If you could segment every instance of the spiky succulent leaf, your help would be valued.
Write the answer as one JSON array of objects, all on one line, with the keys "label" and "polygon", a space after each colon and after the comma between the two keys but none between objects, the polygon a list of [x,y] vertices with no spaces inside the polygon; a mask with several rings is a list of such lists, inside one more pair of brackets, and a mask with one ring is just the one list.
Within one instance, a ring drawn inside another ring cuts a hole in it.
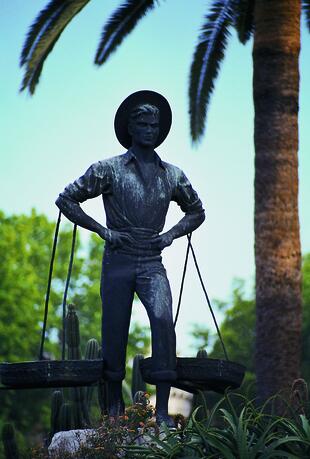
[{"label": "spiky succulent leaf", "polygon": [[305,17],[308,30],[310,33],[310,0],[302,0],[302,8],[305,14]]},{"label": "spiky succulent leaf", "polygon": [[61,34],[67,25],[86,5],[91,0],[51,0],[48,4],[39,14],[32,25],[26,39],[22,50],[20,62],[21,66],[25,66],[25,73],[20,90],[28,89],[31,94],[33,94],[40,77],[45,60],[53,48]]},{"label": "spiky succulent leaf", "polygon": [[254,29],[254,10],[255,0],[240,0],[235,2],[233,6],[234,12],[234,25],[236,29],[240,43],[244,44],[249,40],[253,33]]},{"label": "spiky succulent leaf", "polygon": [[104,26],[99,44],[97,50],[95,58],[95,63],[98,65],[102,65],[117,48],[128,34],[132,31],[137,24],[148,12],[154,8],[156,0],[127,0],[115,10],[112,15]]},{"label": "spiky succulent leaf", "polygon": [[229,35],[229,27],[233,22],[233,0],[218,0],[213,3],[210,13],[206,15],[205,20],[194,55],[191,67],[189,93],[191,134],[193,142],[197,142],[202,137],[205,126],[206,114],[211,95],[214,88],[214,82],[218,74],[220,65],[224,57],[224,53]]}]

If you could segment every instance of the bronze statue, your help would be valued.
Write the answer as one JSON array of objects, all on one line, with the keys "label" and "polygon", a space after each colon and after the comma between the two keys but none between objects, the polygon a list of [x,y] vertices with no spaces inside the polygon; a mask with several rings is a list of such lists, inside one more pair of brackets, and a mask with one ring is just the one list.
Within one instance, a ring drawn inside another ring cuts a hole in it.
[{"label": "bronze statue", "polygon": [[[135,291],[145,307],[150,321],[152,340],[153,379],[156,383],[156,419],[158,424],[165,421],[169,427],[173,424],[168,414],[168,404],[171,382],[176,379],[176,347],[172,313],[172,300],[170,288],[161,256],[161,251],[172,244],[173,240],[191,232],[201,225],[205,217],[201,202],[184,173],[178,168],[161,160],[154,149],[164,141],[170,129],[172,117],[169,104],[163,96],[155,92],[143,90],[133,93],[123,101],[116,113],[114,126],[118,140],[128,151],[123,154],[92,164],[85,174],[64,189],[56,201],[57,206],[67,218],[78,225],[96,233],[106,241],[102,267],[101,287],[102,309],[102,351],[106,367],[105,376],[108,380],[109,416],[117,416],[124,412],[121,383],[125,376],[126,351],[132,304]],[[83,201],[102,195],[107,223],[107,229],[85,213],[80,206]],[[170,201],[175,201],[186,215],[167,232],[162,233]]]}]

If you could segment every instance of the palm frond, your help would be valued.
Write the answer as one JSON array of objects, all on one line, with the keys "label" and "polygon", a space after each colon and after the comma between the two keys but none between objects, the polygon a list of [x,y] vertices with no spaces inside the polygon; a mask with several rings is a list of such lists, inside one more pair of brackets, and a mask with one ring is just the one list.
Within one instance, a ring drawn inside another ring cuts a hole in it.
[{"label": "palm frond", "polygon": [[30,93],[33,94],[40,77],[45,60],[53,48],[61,34],[67,25],[81,10],[91,0],[51,0],[48,4],[39,14],[32,25],[26,39],[22,50],[20,64],[25,67],[25,73],[20,90],[28,88]]},{"label": "palm frond", "polygon": [[254,12],[255,0],[240,0],[235,2],[233,7],[234,11],[234,25],[236,29],[240,43],[244,44],[249,40],[253,33],[254,29]]},{"label": "palm frond", "polygon": [[36,87],[39,82],[43,67],[45,60],[48,55],[52,50],[61,33],[59,33],[58,37],[54,40],[46,50],[42,57],[40,61],[36,66],[31,73],[26,72],[23,79],[20,91],[21,91],[28,87],[29,92],[32,96],[34,94]]},{"label": "palm frond", "polygon": [[95,63],[98,65],[102,65],[117,48],[128,34],[133,30],[136,25],[148,12],[154,8],[156,0],[127,0],[115,11],[105,25],[103,29],[100,41],[97,50],[95,58]]},{"label": "palm frond", "polygon": [[46,27],[53,19],[53,18],[58,16],[61,11],[65,7],[65,3],[61,0],[52,0],[44,9],[40,11],[40,12],[31,26],[27,35],[21,54],[20,61],[20,65],[23,66],[26,62],[31,52],[31,49],[42,33],[42,32]]},{"label": "palm frond", "polygon": [[211,8],[211,12],[205,17],[206,21],[202,29],[192,62],[190,73],[189,95],[191,136],[193,141],[196,142],[200,139],[204,131],[207,110],[209,101],[214,88],[214,83],[219,71],[220,64],[223,59],[226,46],[229,35],[229,27],[233,22],[233,13],[232,8],[233,0],[216,0]]},{"label": "palm frond", "polygon": [[305,17],[308,30],[310,33],[310,0],[302,0],[302,7],[304,14],[305,12]]}]

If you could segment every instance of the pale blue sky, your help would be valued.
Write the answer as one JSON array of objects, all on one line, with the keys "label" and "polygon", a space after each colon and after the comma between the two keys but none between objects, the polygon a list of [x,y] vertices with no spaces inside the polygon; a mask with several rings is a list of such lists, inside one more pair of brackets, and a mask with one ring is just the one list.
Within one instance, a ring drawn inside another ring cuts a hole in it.
[{"label": "pale blue sky", "polygon": [[[251,41],[245,48],[232,35],[210,105],[205,136],[198,148],[193,148],[190,141],[187,111],[187,88],[189,68],[203,14],[210,2],[203,0],[167,0],[141,21],[137,28],[126,40],[105,66],[98,68],[93,65],[93,59],[103,23],[118,4],[118,0],[92,0],[62,35],[45,65],[41,81],[34,97],[18,93],[23,73],[18,66],[19,55],[27,29],[39,10],[46,4],[48,0],[0,0],[1,41],[0,106],[1,183],[0,208],[9,213],[29,212],[32,207],[56,219],[57,211],[54,200],[67,183],[82,174],[91,163],[123,152],[115,137],[113,129],[114,114],[119,104],[129,93],[141,89],[153,89],[165,95],[171,103],[173,114],[173,124],[169,137],[157,150],[163,159],[183,168],[204,202],[207,218],[205,224],[194,234],[193,240],[210,297],[229,300],[233,277],[245,278],[251,287],[254,277],[254,255],[253,250],[254,168]],[[310,34],[302,28],[300,118],[300,214],[302,249],[304,253],[310,251],[310,208],[309,204],[310,146],[309,134],[310,118]],[[190,264],[178,329],[178,349],[187,351],[189,341],[187,335],[193,322],[210,323],[210,318],[192,264]],[[164,258],[175,299],[178,291],[186,245],[184,240],[178,240],[165,253]],[[101,201],[98,199],[86,204],[85,210],[104,223]],[[167,220],[167,227],[182,215],[173,206]],[[146,321],[142,307],[138,306],[133,317]]]}]

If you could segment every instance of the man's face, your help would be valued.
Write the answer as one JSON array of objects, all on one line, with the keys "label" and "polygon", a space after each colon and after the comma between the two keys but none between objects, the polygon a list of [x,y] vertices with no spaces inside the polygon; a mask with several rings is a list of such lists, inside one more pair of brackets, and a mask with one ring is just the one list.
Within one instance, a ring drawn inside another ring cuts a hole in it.
[{"label": "man's face", "polygon": [[129,133],[132,137],[132,143],[143,147],[154,147],[156,143],[159,133],[159,122],[158,117],[152,114],[143,114],[134,120],[130,121],[128,129]]}]

